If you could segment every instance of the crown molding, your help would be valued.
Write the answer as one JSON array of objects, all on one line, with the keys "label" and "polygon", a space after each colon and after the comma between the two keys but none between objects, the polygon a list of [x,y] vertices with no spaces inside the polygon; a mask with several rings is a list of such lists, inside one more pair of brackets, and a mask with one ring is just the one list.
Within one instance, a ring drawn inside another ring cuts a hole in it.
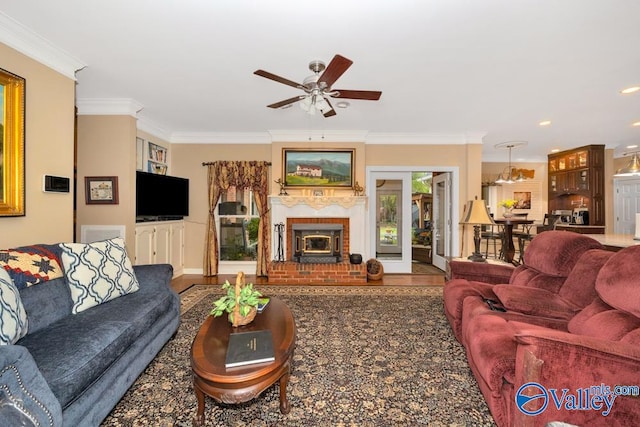
[{"label": "crown molding", "polygon": [[272,141],[283,142],[325,141],[328,142],[364,142],[369,131],[363,130],[285,130],[269,130],[268,132],[271,136]]},{"label": "crown molding", "polygon": [[[501,163],[508,164],[508,156],[503,153],[493,153],[491,154],[484,154],[482,158],[482,162]],[[531,163],[546,163],[548,159],[546,156],[534,155],[536,156],[529,156],[525,159],[520,159],[512,158],[512,164]]]},{"label": "crown molding", "polygon": [[486,132],[468,132],[459,134],[433,133],[370,132],[366,130],[270,130],[263,132],[171,132],[149,119],[141,112],[143,105],[132,99],[98,98],[100,99],[77,99],[78,115],[130,115],[138,119],[137,128],[141,130],[171,143],[180,144],[270,144],[274,142],[304,142],[308,141],[375,144],[396,145],[451,145],[482,144],[482,140],[485,136]]},{"label": "crown molding", "polygon": [[138,113],[143,109],[143,105],[133,99],[125,98],[91,98],[76,99],[76,105],[78,109],[78,115],[129,115],[136,118]]},{"label": "crown molding", "polygon": [[269,144],[272,142],[268,132],[180,132],[173,132],[168,140],[170,143],[197,144]]},{"label": "crown molding", "polygon": [[[481,144],[485,133],[446,134],[426,133],[377,133],[364,130],[349,131],[331,130],[311,130],[307,131],[297,130],[270,130],[266,132],[178,132],[168,133],[163,130],[163,136],[152,130],[144,130],[158,137],[162,137],[171,143],[210,144],[269,144],[273,142],[303,142],[310,141],[352,143],[356,142],[365,144],[446,145]],[[141,118],[138,123],[143,123]]]},{"label": "crown molding", "polygon": [[366,144],[394,144],[417,145],[439,145],[444,144],[449,145],[482,144],[482,139],[487,134],[484,132],[470,132],[462,134],[430,133],[405,133],[399,132],[395,133],[391,132],[372,132],[367,135]]},{"label": "crown molding", "polygon": [[137,129],[150,134],[157,138],[161,138],[163,141],[171,142],[171,133],[156,123],[143,116],[139,113],[137,123]]},{"label": "crown molding", "polygon": [[2,12],[0,12],[0,42],[37,61],[43,64],[65,76],[75,81],[76,77],[75,73],[87,66],[86,64],[65,51],[59,48],[44,38],[25,26]]}]

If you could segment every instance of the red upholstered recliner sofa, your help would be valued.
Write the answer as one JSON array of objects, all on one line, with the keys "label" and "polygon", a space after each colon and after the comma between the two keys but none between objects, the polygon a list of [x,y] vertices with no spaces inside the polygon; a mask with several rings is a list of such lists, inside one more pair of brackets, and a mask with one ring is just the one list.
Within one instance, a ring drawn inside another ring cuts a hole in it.
[{"label": "red upholstered recliner sofa", "polygon": [[466,297],[471,296],[485,300],[498,301],[495,291],[495,284],[505,284],[538,289],[557,294],[561,289],[567,277],[582,254],[591,249],[603,249],[602,245],[593,239],[583,235],[566,231],[547,231],[536,236],[529,245],[525,254],[523,264],[515,268],[509,265],[454,261],[449,262],[450,279],[445,285],[443,292],[445,314],[451,324],[456,339],[464,345],[462,330],[463,304]]},{"label": "red upholstered recliner sofa", "polygon": [[543,426],[552,421],[560,421],[581,426],[593,425],[620,426],[639,425],[640,421],[640,301],[640,245],[615,253],[597,249],[584,251],[558,291],[565,289],[564,295],[534,288],[529,300],[525,299],[527,289],[496,284],[493,292],[499,306],[505,298],[505,312],[491,310],[478,295],[465,295],[462,308],[463,318],[461,327],[469,364],[498,426]]}]

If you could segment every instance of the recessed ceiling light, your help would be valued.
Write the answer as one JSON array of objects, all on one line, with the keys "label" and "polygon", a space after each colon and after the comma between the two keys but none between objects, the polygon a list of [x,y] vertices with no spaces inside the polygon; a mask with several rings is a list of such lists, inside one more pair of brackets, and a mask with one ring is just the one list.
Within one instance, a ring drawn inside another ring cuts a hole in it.
[{"label": "recessed ceiling light", "polygon": [[619,92],[622,94],[630,94],[636,92],[640,90],[640,86],[632,86],[634,87],[629,87],[624,89]]},{"label": "recessed ceiling light", "polygon": [[628,149],[633,149],[638,148],[638,145],[629,145],[625,147]]},{"label": "recessed ceiling light", "polygon": [[556,148],[554,149],[553,150],[552,148],[551,153],[556,153],[560,151],[560,149]]},{"label": "recessed ceiling light", "polygon": [[632,126],[636,127],[640,126],[640,121],[639,121],[632,123]]},{"label": "recessed ceiling light", "polygon": [[539,122],[539,125],[542,126],[547,126],[551,124],[551,121],[549,120],[546,120]]},{"label": "recessed ceiling light", "polygon": [[346,108],[350,106],[350,103],[345,101],[340,101],[336,103],[336,106],[340,108]]}]

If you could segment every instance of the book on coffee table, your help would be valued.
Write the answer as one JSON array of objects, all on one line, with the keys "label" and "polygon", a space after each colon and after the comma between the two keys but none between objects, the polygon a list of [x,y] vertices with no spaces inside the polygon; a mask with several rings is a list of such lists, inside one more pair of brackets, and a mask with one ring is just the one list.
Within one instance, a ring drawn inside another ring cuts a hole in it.
[{"label": "book on coffee table", "polygon": [[230,334],[225,361],[225,367],[229,368],[265,362],[270,362],[275,360],[272,335],[271,330],[261,330],[259,331],[250,331]]}]

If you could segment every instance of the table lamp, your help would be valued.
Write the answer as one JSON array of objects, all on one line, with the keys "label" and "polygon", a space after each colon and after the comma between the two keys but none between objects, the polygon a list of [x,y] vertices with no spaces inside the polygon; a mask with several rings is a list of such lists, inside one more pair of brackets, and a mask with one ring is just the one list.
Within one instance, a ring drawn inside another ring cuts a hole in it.
[{"label": "table lamp", "polygon": [[475,200],[468,201],[463,216],[463,218],[460,222],[460,224],[469,224],[474,226],[474,239],[475,251],[467,258],[474,262],[486,262],[486,260],[480,252],[480,243],[481,239],[480,234],[480,226],[483,225],[496,225],[495,224],[488,211],[486,204],[484,200],[478,200],[476,196]]}]

